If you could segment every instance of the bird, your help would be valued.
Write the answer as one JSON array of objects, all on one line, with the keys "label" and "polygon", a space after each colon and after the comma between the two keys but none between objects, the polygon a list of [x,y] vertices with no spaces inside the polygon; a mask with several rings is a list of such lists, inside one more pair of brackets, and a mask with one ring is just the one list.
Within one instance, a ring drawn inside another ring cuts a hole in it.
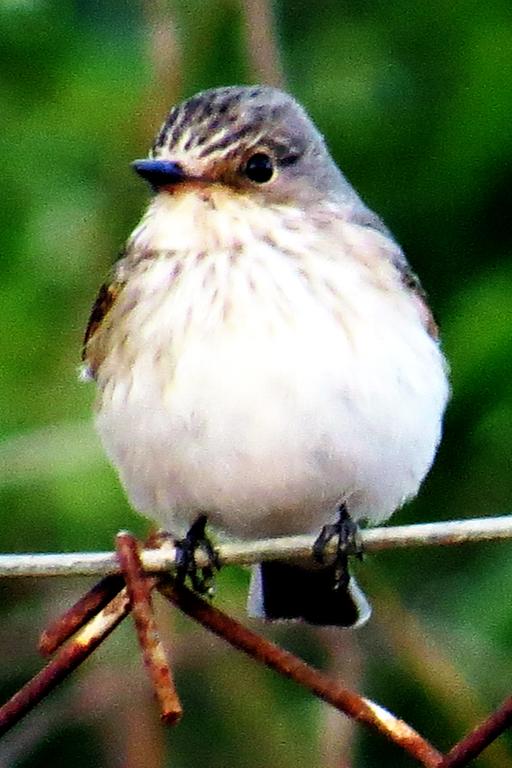
[{"label": "bird", "polygon": [[[402,250],[382,220],[367,207],[333,160],[323,136],[293,96],[268,85],[225,86],[200,92],[170,109],[147,157],[133,162],[134,171],[150,186],[151,200],[93,306],[83,345],[83,376],[96,382],[95,424],[105,449],[134,508],[185,544],[201,539],[206,524],[220,539],[247,540],[302,534],[318,534],[313,562],[265,562],[253,567],[248,603],[248,614],[272,620],[302,620],[314,625],[361,626],[370,617],[370,605],[347,567],[345,543],[354,525],[381,523],[416,494],[432,464],[441,436],[443,415],[449,396],[448,368],[426,295]],[[323,558],[322,548],[335,533],[340,536],[336,563]]]}]

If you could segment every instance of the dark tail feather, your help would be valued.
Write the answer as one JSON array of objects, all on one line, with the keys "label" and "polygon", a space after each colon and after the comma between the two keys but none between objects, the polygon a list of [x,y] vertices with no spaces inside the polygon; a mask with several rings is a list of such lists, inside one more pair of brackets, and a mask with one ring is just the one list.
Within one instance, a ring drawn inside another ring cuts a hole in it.
[{"label": "dark tail feather", "polygon": [[249,594],[248,607],[249,615],[270,620],[287,620],[300,619],[315,625],[334,625],[342,627],[360,627],[370,618],[371,609],[364,595],[354,579],[350,577],[347,585],[336,584],[334,567],[308,569],[277,561],[269,561],[254,567]]}]

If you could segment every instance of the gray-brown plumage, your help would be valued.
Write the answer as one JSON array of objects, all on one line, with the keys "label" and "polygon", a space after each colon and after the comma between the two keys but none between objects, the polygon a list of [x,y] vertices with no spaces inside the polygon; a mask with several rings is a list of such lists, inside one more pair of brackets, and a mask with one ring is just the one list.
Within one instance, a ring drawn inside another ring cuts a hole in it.
[{"label": "gray-brown plumage", "polygon": [[[98,386],[97,427],[135,507],[180,536],[202,512],[220,533],[242,538],[314,532],[331,521],[342,504],[354,519],[383,520],[416,492],[434,457],[448,391],[444,361],[436,340],[438,333],[419,283],[402,252],[380,219],[366,207],[329,155],[324,140],[301,107],[290,96],[267,86],[221,88],[201,93],[170,110],[148,158],[133,165],[155,192],[146,214],[127,242],[123,258],[115,265],[111,287],[103,287],[92,314],[83,357]],[[329,569],[313,576],[278,566],[256,573],[251,598],[252,611],[342,625],[362,622],[368,615],[368,607],[352,579],[336,588]],[[285,604],[295,577],[302,590]]]}]

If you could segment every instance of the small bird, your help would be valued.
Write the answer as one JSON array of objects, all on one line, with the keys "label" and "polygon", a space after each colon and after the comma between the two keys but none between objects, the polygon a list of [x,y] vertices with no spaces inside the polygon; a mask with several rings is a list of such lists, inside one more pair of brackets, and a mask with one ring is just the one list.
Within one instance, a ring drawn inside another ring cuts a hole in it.
[{"label": "small bird", "polygon": [[[302,619],[313,624],[356,626],[366,622],[371,609],[347,568],[344,545],[351,523],[383,521],[416,493],[435,456],[448,394],[447,367],[439,345],[437,329],[420,284],[400,248],[378,216],[368,209],[333,161],[323,139],[301,106],[290,96],[269,86],[222,87],[201,92],[171,109],[146,159],[134,161],[133,168],[150,186],[154,196],[95,302],[86,332],[83,355],[85,374],[97,383],[96,425],[103,443],[135,508],[187,543],[208,524],[222,537],[243,539],[317,533],[316,564],[269,562],[255,567],[249,594],[249,613],[271,619]],[[323,563],[322,547],[335,532],[340,538],[338,562]]]}]

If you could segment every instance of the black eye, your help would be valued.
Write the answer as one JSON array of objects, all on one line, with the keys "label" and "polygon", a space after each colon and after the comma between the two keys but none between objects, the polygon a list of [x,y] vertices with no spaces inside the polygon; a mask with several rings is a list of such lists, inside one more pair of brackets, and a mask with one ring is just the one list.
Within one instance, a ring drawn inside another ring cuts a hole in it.
[{"label": "black eye", "polygon": [[259,184],[268,182],[274,174],[274,166],[271,157],[264,153],[258,152],[251,156],[248,160],[243,171],[250,180]]}]

